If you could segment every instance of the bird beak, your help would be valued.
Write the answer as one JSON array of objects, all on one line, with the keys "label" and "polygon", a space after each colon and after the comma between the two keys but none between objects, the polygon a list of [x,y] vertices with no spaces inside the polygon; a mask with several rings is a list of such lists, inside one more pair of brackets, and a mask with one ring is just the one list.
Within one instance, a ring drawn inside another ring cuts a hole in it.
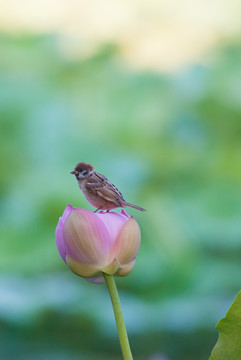
[{"label": "bird beak", "polygon": [[76,170],[74,170],[70,172],[70,174],[74,174],[74,175],[78,173]]}]

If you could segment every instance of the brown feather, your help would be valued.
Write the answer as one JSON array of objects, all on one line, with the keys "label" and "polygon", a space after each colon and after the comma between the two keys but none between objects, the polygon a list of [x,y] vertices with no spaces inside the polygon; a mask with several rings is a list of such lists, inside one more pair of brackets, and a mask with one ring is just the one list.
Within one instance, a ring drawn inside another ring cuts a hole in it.
[{"label": "brown feather", "polygon": [[95,168],[91,165],[83,162],[79,162],[75,167],[74,170],[79,171],[79,169],[83,169],[93,171],[94,169]]},{"label": "brown feather", "polygon": [[121,206],[122,206],[122,202],[125,202],[123,196],[120,192],[113,184],[109,182],[107,178],[102,175],[98,173],[94,172],[88,179],[85,184],[86,189],[92,193],[93,195],[94,193],[98,196],[106,201],[116,203],[116,205]]}]

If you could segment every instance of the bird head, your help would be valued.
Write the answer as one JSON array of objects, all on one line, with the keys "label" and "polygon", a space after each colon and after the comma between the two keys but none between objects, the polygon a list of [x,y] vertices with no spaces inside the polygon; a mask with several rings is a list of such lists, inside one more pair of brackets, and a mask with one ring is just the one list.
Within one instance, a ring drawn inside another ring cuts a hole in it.
[{"label": "bird head", "polygon": [[75,166],[74,170],[69,173],[76,175],[75,176],[77,180],[79,180],[83,179],[89,176],[90,176],[91,173],[93,173],[94,169],[92,165],[82,162],[80,162]]}]

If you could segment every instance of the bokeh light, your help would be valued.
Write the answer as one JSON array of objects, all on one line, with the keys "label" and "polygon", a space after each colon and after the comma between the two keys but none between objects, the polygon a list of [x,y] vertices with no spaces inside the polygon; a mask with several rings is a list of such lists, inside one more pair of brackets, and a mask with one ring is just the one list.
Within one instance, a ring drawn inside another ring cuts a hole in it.
[{"label": "bokeh light", "polygon": [[0,358],[12,360],[31,359],[66,359],[105,360],[122,359],[108,293],[104,285],[92,285],[73,275],[64,265],[56,248],[54,234],[59,217],[68,203],[93,210],[92,206],[86,202],[70,172],[78,161],[89,162],[116,185],[127,200],[148,209],[145,214],[132,209],[127,211],[137,219],[142,231],[142,243],[133,274],[117,280],[134,359],[203,360],[208,358],[217,338],[216,323],[224,315],[240,289],[241,268],[240,189],[240,132],[241,98],[240,1],[208,1],[119,1],[11,0],[0,2],[0,141],[1,147],[0,208],[1,212],[0,247]]}]

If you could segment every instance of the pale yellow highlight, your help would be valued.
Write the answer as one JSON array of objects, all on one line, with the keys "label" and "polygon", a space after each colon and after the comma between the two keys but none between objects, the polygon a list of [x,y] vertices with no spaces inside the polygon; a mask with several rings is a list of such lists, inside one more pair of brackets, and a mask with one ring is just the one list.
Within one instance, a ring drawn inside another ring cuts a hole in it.
[{"label": "pale yellow highlight", "polygon": [[135,265],[135,259],[133,260],[127,264],[121,266],[116,273],[115,276],[120,276],[118,277],[126,276],[132,271]]},{"label": "pale yellow highlight", "polygon": [[67,265],[68,265],[72,272],[82,277],[87,277],[85,278],[93,277],[100,273],[100,269],[98,269],[95,265],[91,264],[83,263],[78,261],[67,255],[66,258]]},{"label": "pale yellow highlight", "polygon": [[106,266],[102,268],[101,267],[101,271],[109,275],[111,275],[115,274],[118,269],[120,265],[118,261],[115,258],[111,263]]},{"label": "pale yellow highlight", "polygon": [[113,43],[118,45],[123,59],[136,68],[150,68],[163,71],[171,71],[187,65],[192,62],[203,61],[205,52],[214,47],[222,40],[240,36],[241,28],[240,16],[241,12],[241,0],[169,0],[101,0],[40,0],[0,0],[0,29],[10,32],[54,33],[59,35],[59,46],[64,55],[72,58],[89,56],[105,43]]}]

